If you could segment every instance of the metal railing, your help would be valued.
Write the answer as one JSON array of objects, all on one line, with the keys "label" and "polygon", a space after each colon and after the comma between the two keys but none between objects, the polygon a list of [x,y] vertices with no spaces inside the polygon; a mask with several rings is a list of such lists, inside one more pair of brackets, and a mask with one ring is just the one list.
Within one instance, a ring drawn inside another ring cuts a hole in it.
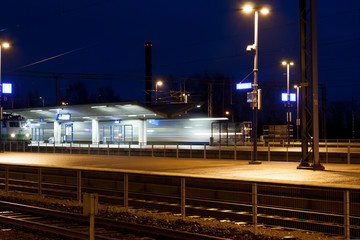
[{"label": "metal railing", "polygon": [[108,202],[126,207],[158,209],[162,211],[169,211],[184,218],[190,215],[224,217],[235,221],[251,223],[254,227],[254,232],[257,233],[259,224],[277,226],[342,235],[349,239],[353,237],[360,237],[360,187],[316,186],[305,186],[301,184],[283,184],[268,182],[232,180],[212,178],[149,173],[130,171],[89,170],[78,168],[59,168],[0,164],[0,188],[7,192],[11,191],[31,193],[41,196],[48,196],[73,199],[81,202],[82,193],[98,193],[100,203]]}]

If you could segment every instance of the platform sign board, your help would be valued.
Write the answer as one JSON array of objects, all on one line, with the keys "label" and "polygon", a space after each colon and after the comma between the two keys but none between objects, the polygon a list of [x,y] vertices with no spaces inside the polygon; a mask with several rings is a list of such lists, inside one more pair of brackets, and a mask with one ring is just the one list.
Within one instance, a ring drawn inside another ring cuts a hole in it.
[{"label": "platform sign board", "polygon": [[[294,93],[290,93],[290,102],[296,102],[296,94]],[[282,93],[281,98],[281,99],[283,102],[287,102],[287,93]]]},{"label": "platform sign board", "polygon": [[56,116],[56,120],[60,120],[67,121],[71,120],[71,114],[67,113],[63,114],[57,114]]},{"label": "platform sign board", "polygon": [[2,83],[2,93],[5,94],[12,94],[12,83]]},{"label": "platform sign board", "polygon": [[237,85],[236,83],[236,88],[237,90],[250,89],[252,88],[252,83],[238,83]]}]

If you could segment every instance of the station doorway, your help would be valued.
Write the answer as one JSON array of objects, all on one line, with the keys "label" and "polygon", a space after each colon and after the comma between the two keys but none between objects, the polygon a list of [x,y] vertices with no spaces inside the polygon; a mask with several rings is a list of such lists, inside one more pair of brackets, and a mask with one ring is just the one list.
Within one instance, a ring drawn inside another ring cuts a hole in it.
[{"label": "station doorway", "polygon": [[44,141],[44,128],[31,128],[31,132],[32,140],[35,141]]},{"label": "station doorway", "polygon": [[133,127],[130,123],[129,125],[104,125],[103,128],[103,143],[110,143],[112,144],[117,143],[122,144],[129,143],[133,144]]},{"label": "station doorway", "polygon": [[68,142],[72,143],[73,141],[73,125],[72,123],[70,124],[66,124],[65,127],[65,135],[64,140],[66,143],[70,143]]}]

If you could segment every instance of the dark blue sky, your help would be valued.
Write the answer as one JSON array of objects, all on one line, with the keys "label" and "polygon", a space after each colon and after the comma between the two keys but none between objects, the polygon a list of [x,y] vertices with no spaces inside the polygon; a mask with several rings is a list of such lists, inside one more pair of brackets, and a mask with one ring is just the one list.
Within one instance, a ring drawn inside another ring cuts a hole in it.
[{"label": "dark blue sky", "polygon": [[[13,45],[11,49],[2,52],[3,81],[20,82],[20,77],[9,76],[5,74],[16,69],[34,71],[65,73],[91,73],[128,75],[121,81],[106,81],[102,84],[110,85],[116,89],[122,99],[131,99],[143,101],[144,79],[135,77],[144,75],[144,41],[153,41],[153,76],[164,76],[187,77],[192,74],[207,72],[211,73],[220,72],[233,77],[240,81],[253,69],[253,55],[246,54],[245,47],[253,42],[253,16],[244,14],[238,10],[244,2],[232,0],[186,0],[181,2],[165,0],[148,1],[92,0],[39,0],[35,1],[13,0],[0,2],[0,39],[10,41]],[[360,43],[360,0],[317,0],[318,12],[319,84],[326,86],[329,100],[342,100],[350,101],[352,96],[356,97],[360,89]],[[267,4],[272,9],[269,16],[260,16],[259,43],[259,82],[271,81],[286,85],[285,69],[280,65],[282,58],[293,59],[296,65],[291,71],[291,80],[299,81],[299,61],[298,0],[270,0],[255,2]],[[50,79],[21,78],[21,92],[25,89],[39,89],[39,94],[47,99],[53,99],[54,91],[54,81]],[[68,52],[71,53],[37,64],[30,64]],[[62,81],[61,87],[63,91],[71,81]]]}]

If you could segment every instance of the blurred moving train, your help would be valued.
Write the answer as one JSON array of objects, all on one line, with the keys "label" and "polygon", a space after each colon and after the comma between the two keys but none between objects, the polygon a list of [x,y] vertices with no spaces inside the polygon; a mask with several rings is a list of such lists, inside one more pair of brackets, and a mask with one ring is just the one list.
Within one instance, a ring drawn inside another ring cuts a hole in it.
[{"label": "blurred moving train", "polygon": [[3,140],[20,141],[30,141],[31,139],[31,135],[30,122],[21,117],[21,116],[9,114],[3,114],[3,118],[1,126],[1,137]]},{"label": "blurred moving train", "polygon": [[[228,145],[239,144],[246,142],[250,132],[246,129],[252,129],[241,123],[229,123],[226,118],[195,118],[183,119],[149,119],[145,121],[139,120],[109,121],[99,121],[99,143],[122,144],[135,143],[139,143],[139,132],[146,128],[146,138],[148,144],[156,144],[197,143],[201,144],[205,143],[213,145],[224,144]],[[4,117],[2,127],[2,139],[8,140],[33,141],[41,141],[53,143],[54,139],[54,122],[30,122],[21,117],[16,115],[6,114]],[[61,125],[61,142],[92,143],[92,121],[64,121]]]}]

